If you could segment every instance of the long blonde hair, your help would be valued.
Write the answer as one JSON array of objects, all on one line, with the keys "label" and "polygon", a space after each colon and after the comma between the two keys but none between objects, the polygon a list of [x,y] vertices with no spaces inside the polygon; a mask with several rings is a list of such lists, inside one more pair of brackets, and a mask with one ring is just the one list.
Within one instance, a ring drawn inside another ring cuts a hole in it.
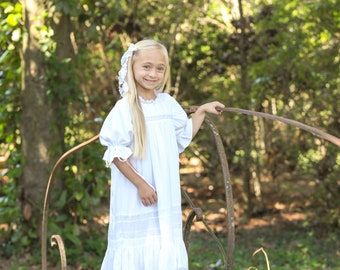
[{"label": "long blonde hair", "polygon": [[127,67],[128,69],[126,79],[129,89],[126,95],[130,108],[131,115],[133,128],[134,132],[134,156],[141,159],[145,156],[146,146],[146,128],[145,119],[139,97],[137,91],[136,85],[133,72],[133,68],[134,60],[140,51],[151,48],[160,49],[164,55],[166,62],[166,69],[164,77],[162,82],[159,87],[155,90],[158,92],[162,92],[165,87],[168,92],[170,85],[170,71],[169,58],[167,50],[165,46],[159,42],[155,40],[149,39],[148,39],[137,42],[135,45],[136,49],[131,56],[128,61]]}]

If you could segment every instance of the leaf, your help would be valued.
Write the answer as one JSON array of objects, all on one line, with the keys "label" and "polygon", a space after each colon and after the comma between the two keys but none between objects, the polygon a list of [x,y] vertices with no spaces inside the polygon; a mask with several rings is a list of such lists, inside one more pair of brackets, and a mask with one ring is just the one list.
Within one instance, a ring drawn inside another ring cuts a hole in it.
[{"label": "leaf", "polygon": [[81,246],[81,242],[79,238],[80,237],[78,237],[75,235],[71,233],[67,233],[66,236],[67,238],[77,246]]},{"label": "leaf", "polygon": [[10,51],[6,50],[1,54],[0,59],[0,64],[2,64],[5,60],[6,62],[7,55],[8,57],[9,52]]},{"label": "leaf", "polygon": [[7,24],[8,24],[13,27],[17,26],[18,22],[15,14],[9,14],[6,20]]},{"label": "leaf", "polygon": [[74,196],[77,201],[79,201],[84,197],[84,193],[82,192],[76,192],[78,191],[74,192]]},{"label": "leaf", "polygon": [[62,209],[66,204],[67,195],[67,191],[65,190],[64,190],[61,195],[59,199],[55,204],[57,208]]}]

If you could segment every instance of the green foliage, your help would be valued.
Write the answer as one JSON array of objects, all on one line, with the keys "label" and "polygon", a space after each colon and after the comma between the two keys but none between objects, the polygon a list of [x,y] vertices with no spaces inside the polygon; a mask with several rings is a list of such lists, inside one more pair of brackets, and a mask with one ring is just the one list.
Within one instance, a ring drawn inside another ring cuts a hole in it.
[{"label": "green foliage", "polygon": [[[50,234],[59,234],[63,239],[65,245],[68,262],[72,265],[83,262],[82,266],[98,268],[99,263],[98,258],[105,253],[106,244],[106,234],[99,234],[98,227],[103,226],[98,224],[96,220],[100,220],[103,213],[100,206],[107,197],[109,172],[105,167],[101,157],[103,148],[99,147],[98,143],[95,143],[70,156],[65,162],[64,171],[60,174],[63,181],[63,190],[54,189],[50,203],[50,213],[48,226]],[[51,254],[51,261],[58,259],[58,253],[55,249]],[[107,203],[104,213],[108,210],[109,205]]]},{"label": "green foliage", "polygon": [[[130,41],[134,42],[145,37],[155,37],[164,42],[169,49],[172,67],[172,94],[184,105],[196,105],[217,98],[228,106],[256,110],[288,117],[321,129],[340,137],[338,100],[340,96],[338,29],[340,25],[340,14],[334,7],[337,1],[270,1],[240,1],[244,6],[245,17],[241,20],[232,8],[217,1],[181,1],[177,0],[155,1],[121,1],[55,0],[50,2],[45,14],[46,23],[39,30],[43,38],[39,40],[46,65],[47,92],[51,103],[58,114],[65,140],[65,147],[58,145],[49,151],[53,154],[67,150],[98,133],[102,119],[106,116],[117,98],[116,76],[120,63],[120,56]],[[315,212],[319,214],[319,221],[340,226],[338,177],[340,169],[338,148],[305,132],[276,123],[225,112],[221,121],[215,119],[224,141],[232,172],[241,175],[247,168],[261,180],[264,175],[271,181],[276,180],[283,173],[307,175],[315,185],[313,196]],[[20,207],[20,175],[24,158],[21,153],[20,123],[21,105],[20,95],[21,81],[21,49],[23,32],[22,5],[16,1],[1,1],[0,6],[0,141],[12,153],[7,163],[9,181],[4,184],[0,195],[6,198],[0,202],[0,221],[9,225],[8,231],[2,231],[0,236],[5,238],[1,251],[4,255],[9,256],[20,251],[34,250],[38,248],[37,233],[38,221],[34,220],[29,224],[23,219]],[[68,157],[57,179],[63,184],[52,190],[50,207],[49,232],[61,234],[66,244],[68,260],[74,265],[82,261],[85,268],[98,268],[98,258],[104,255],[106,234],[93,229],[100,205],[108,198],[108,173],[101,160],[103,149],[96,143]],[[59,60],[56,55],[57,45],[52,18],[56,11],[71,17],[74,57]],[[208,132],[204,128],[186,154],[190,156],[198,156],[203,160],[209,174],[214,174],[218,165],[214,144]],[[280,251],[270,252],[270,261],[274,264],[281,259],[274,254],[281,255],[303,267],[323,267],[322,261],[309,254],[312,243],[302,241],[293,252]],[[237,265],[249,267],[247,256],[254,250],[241,251],[247,246],[241,246],[236,255]],[[53,250],[50,259],[58,260],[57,251]],[[243,36],[240,24],[246,22]],[[25,266],[15,265],[13,269],[25,269]],[[199,263],[193,263],[193,267],[204,267]],[[245,62],[241,58],[241,53],[245,53]],[[217,262],[214,257],[209,263]],[[282,267],[290,268],[281,262]],[[240,46],[243,39],[245,47]]]},{"label": "green foliage", "polygon": [[[0,243],[1,247],[0,256],[9,257],[13,256],[13,254],[22,254],[33,249],[37,249],[39,246],[39,239],[37,230],[39,221],[37,217],[33,217],[29,224],[23,216],[22,212],[20,199],[21,195],[21,189],[17,182],[21,174],[22,169],[20,165],[22,157],[21,153],[17,152],[16,148],[13,147],[7,150],[12,152],[7,162],[8,171],[4,179],[8,179],[3,184],[0,193],[0,224],[6,224],[7,228],[0,231]],[[39,257],[32,257],[32,262]]]},{"label": "green foliage", "polygon": [[[315,229],[307,226],[302,229],[294,228],[280,228],[278,232],[274,227],[266,230],[263,228],[255,228],[251,230],[239,230],[236,236],[237,244],[235,249],[234,264],[233,269],[237,270],[246,269],[268,269],[268,261],[271,269],[340,269],[336,253],[339,247],[338,241],[339,233],[336,229],[331,230],[327,229]],[[207,234],[203,233],[192,233],[189,254],[190,269],[207,269],[207,267],[211,267],[223,258],[218,251],[213,239]],[[261,253],[256,254],[262,246],[269,260]],[[219,239],[225,246],[226,240],[224,236],[220,234]],[[213,269],[225,269],[221,266]]]},{"label": "green foliage", "polygon": [[[21,246],[20,245],[20,238],[18,237],[21,231],[17,231],[17,224],[19,224],[23,221],[20,217],[20,210],[18,206],[19,205],[18,200],[19,191],[14,183],[11,183],[5,186],[4,186],[1,192],[0,209],[0,224],[8,224],[8,228],[7,231],[3,230],[0,231],[0,237],[7,239],[1,245],[1,256],[8,256],[16,252],[17,246]],[[19,242],[19,245],[15,244]]]},{"label": "green foliage", "polygon": [[20,117],[18,114],[20,111],[20,90],[21,70],[19,54],[19,48],[21,40],[22,32],[21,24],[22,20],[21,5],[17,3],[15,4],[8,2],[1,2],[0,7],[0,86],[0,135],[1,141],[11,145],[17,145],[18,130],[18,124]]}]

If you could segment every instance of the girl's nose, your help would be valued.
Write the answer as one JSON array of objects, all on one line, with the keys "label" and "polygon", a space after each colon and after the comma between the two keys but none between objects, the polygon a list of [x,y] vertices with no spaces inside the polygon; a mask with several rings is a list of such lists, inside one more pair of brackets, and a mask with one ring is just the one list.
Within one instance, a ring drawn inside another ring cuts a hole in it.
[{"label": "girl's nose", "polygon": [[155,68],[151,68],[149,74],[151,76],[155,76],[156,72],[156,69]]}]

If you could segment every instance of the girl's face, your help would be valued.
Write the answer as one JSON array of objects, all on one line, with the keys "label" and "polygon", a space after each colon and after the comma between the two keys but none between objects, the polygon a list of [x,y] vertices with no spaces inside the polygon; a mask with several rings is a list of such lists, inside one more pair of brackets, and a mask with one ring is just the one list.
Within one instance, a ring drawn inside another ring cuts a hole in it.
[{"label": "girl's face", "polygon": [[155,95],[154,90],[162,84],[165,75],[166,69],[166,59],[160,48],[151,48],[149,49],[144,49],[138,52],[135,56],[134,62],[132,67],[138,95],[145,99],[154,99]]}]

